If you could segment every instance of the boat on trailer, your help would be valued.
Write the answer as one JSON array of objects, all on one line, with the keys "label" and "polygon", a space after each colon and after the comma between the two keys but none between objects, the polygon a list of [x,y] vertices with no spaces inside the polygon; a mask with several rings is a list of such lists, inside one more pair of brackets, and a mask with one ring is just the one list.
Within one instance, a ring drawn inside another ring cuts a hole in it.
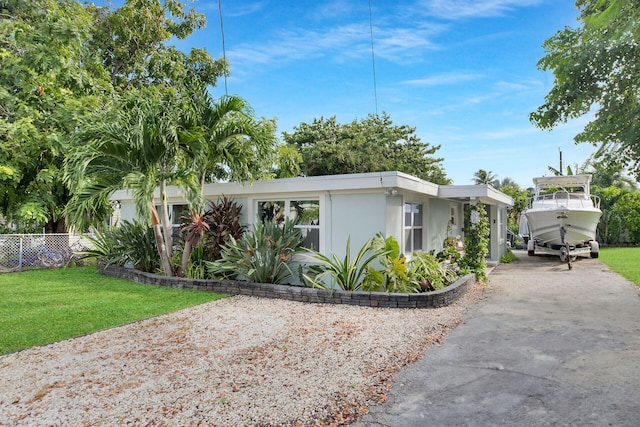
[{"label": "boat on trailer", "polygon": [[589,255],[593,258],[598,258],[599,248],[596,238],[596,229],[602,213],[600,209],[600,199],[596,196],[590,194],[591,174],[544,177],[534,178],[535,194],[529,201],[525,214],[529,226],[530,236],[527,248],[529,255],[533,255],[537,252],[559,255],[561,260],[568,263],[570,270],[572,260],[579,255]]}]

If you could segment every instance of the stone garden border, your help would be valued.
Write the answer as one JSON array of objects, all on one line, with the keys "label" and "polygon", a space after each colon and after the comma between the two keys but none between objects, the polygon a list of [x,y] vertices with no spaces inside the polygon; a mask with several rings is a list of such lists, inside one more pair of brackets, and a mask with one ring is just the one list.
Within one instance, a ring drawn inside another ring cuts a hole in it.
[{"label": "stone garden border", "polygon": [[344,304],[362,306],[389,308],[432,308],[446,306],[454,302],[462,296],[476,281],[475,274],[465,275],[447,287],[433,292],[419,293],[356,292],[337,290],[328,290],[286,285],[267,284],[228,280],[203,280],[173,277],[165,277],[128,268],[113,266],[99,268],[99,272],[104,275],[126,279],[139,283],[177,288],[204,290],[223,294],[238,295],[246,295],[267,298],[273,298],[312,303]]}]

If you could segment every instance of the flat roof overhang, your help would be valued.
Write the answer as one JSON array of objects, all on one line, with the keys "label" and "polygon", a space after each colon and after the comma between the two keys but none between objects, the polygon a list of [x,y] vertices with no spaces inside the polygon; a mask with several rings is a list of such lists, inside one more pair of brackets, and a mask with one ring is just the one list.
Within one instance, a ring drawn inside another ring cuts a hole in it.
[{"label": "flat roof overhang", "polygon": [[486,184],[480,185],[466,185],[462,186],[456,185],[440,186],[439,188],[438,197],[463,202],[471,202],[476,200],[486,204],[510,206],[514,205],[513,199],[509,196],[501,192],[490,185]]}]

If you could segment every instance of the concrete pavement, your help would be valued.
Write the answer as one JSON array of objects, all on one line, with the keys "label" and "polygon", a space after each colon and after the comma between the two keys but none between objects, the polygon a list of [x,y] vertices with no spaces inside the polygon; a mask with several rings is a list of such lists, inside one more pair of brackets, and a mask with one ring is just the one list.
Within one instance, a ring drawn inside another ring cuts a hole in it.
[{"label": "concrete pavement", "polygon": [[594,259],[578,258],[571,271],[557,257],[541,256],[528,257],[525,251],[517,251],[519,262],[499,265],[491,274],[485,297],[468,312],[466,321],[447,336],[442,345],[426,351],[425,357],[398,373],[386,404],[374,407],[355,427],[376,426],[640,426],[640,301],[638,288]]}]

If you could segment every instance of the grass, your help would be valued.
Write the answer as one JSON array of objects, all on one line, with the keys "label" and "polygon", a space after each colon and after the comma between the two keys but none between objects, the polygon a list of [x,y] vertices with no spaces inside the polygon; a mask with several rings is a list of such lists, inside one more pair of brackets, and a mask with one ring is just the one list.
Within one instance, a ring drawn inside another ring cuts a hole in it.
[{"label": "grass", "polygon": [[640,287],[640,248],[601,248],[599,252],[599,259],[604,263],[612,270],[620,274]]},{"label": "grass", "polygon": [[145,285],[98,274],[95,267],[77,267],[73,268],[44,270],[0,274],[0,355],[30,347],[54,342],[170,312],[224,297],[224,295],[201,291],[187,290]]}]

